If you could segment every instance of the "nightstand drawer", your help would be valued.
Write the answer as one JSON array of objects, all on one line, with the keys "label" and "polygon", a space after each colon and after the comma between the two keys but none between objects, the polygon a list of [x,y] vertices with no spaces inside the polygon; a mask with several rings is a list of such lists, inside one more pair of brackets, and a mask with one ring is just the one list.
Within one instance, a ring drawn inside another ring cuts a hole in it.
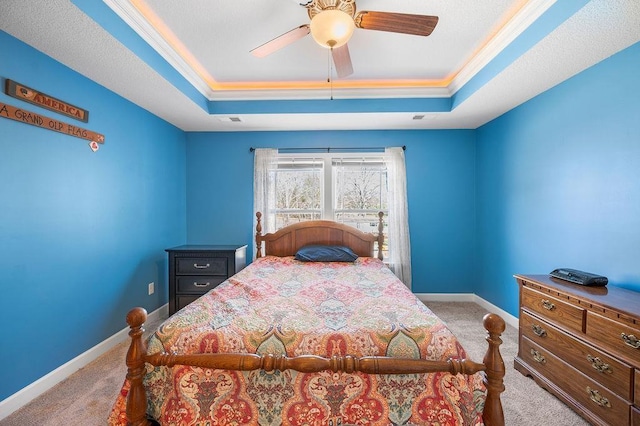
[{"label": "nightstand drawer", "polygon": [[632,415],[632,426],[640,426],[640,409],[633,407],[631,417]]},{"label": "nightstand drawer", "polygon": [[214,288],[227,279],[225,276],[198,276],[195,275],[191,276],[182,276],[176,277],[177,281],[177,293],[203,294]]},{"label": "nightstand drawer", "polygon": [[214,275],[227,276],[228,272],[228,259],[225,257],[218,257],[214,258],[176,258],[176,274],[180,275],[184,274],[205,275]]},{"label": "nightstand drawer", "polygon": [[632,384],[633,368],[626,364],[583,342],[542,320],[530,315],[524,311],[520,313],[520,332],[532,341],[557,355],[564,361],[609,389],[615,393],[629,401],[633,401]]},{"label": "nightstand drawer", "polygon": [[527,287],[523,287],[521,294],[522,307],[538,314],[561,327],[565,327],[572,330],[582,332],[584,322],[585,310],[544,293],[533,290]]},{"label": "nightstand drawer", "polygon": [[176,311],[177,311],[198,299],[201,295],[176,295],[176,304],[177,302]]},{"label": "nightstand drawer", "polygon": [[537,345],[525,337],[520,340],[522,345],[520,351],[522,359],[544,376],[554,380],[555,385],[559,387],[582,406],[601,419],[607,424],[614,425],[628,425],[631,404],[581,373],[548,351]]},{"label": "nightstand drawer", "polygon": [[640,329],[634,327],[630,325],[612,320],[593,313],[589,312],[587,318],[587,326],[586,333],[589,337],[600,340],[605,348],[615,354],[626,358],[631,362],[635,362],[635,366],[640,366]]}]

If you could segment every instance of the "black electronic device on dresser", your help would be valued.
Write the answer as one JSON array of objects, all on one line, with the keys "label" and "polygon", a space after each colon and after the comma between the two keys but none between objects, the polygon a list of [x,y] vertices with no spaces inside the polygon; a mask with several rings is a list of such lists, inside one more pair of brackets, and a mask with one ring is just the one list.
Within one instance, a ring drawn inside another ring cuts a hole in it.
[{"label": "black electronic device on dresser", "polygon": [[247,245],[184,245],[167,249],[169,268],[169,316],[217,286],[242,269],[246,266],[246,251]]}]

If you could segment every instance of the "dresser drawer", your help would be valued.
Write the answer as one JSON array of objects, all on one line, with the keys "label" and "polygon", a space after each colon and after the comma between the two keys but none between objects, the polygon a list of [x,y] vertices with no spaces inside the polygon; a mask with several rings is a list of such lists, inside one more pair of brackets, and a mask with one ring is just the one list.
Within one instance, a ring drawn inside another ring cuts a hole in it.
[{"label": "dresser drawer", "polygon": [[630,366],[583,342],[553,326],[545,321],[530,315],[524,311],[520,312],[520,332],[529,339],[559,357],[564,361],[623,398],[629,401],[633,400],[632,378],[635,370]]},{"label": "dresser drawer", "polygon": [[632,415],[632,426],[640,426],[640,409],[634,407],[632,410],[631,417]]},{"label": "dresser drawer", "polygon": [[225,257],[212,257],[208,258],[176,258],[176,274],[213,275],[227,276],[228,268],[228,259]]},{"label": "dresser drawer", "polygon": [[610,351],[615,355],[619,355],[634,363],[634,366],[640,367],[640,329],[599,315],[589,311],[587,318],[586,334],[591,338],[596,339],[601,342],[604,348]]},{"label": "dresser drawer", "polygon": [[569,303],[553,297],[551,297],[547,294],[522,286],[521,299],[522,308],[532,311],[558,325],[575,331],[584,332],[583,328],[585,313],[584,309],[573,305]]},{"label": "dresser drawer", "polygon": [[223,276],[198,276],[194,275],[192,276],[180,276],[176,277],[177,281],[177,293],[200,294],[204,294],[226,280],[227,278]]},{"label": "dresser drawer", "polygon": [[630,408],[631,404],[581,373],[548,351],[523,336],[521,340],[521,358],[527,363],[565,392],[579,404],[601,419],[607,424],[614,425],[628,425],[630,421]]},{"label": "dresser drawer", "polygon": [[640,369],[636,369],[635,372],[635,385],[634,398],[634,402],[636,406],[640,407]]}]

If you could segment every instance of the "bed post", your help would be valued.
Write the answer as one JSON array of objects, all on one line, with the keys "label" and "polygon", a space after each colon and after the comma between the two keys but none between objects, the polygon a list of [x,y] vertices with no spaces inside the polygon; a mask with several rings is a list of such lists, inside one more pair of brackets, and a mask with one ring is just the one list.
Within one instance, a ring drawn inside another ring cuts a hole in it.
[{"label": "bed post", "polygon": [[261,258],[262,256],[262,240],[261,242],[260,238],[262,235],[262,228],[261,221],[262,213],[260,212],[256,212],[256,216],[257,220],[256,229],[255,239],[256,243],[256,258]]},{"label": "bed post", "polygon": [[130,327],[129,335],[131,338],[131,343],[126,356],[126,364],[128,368],[127,378],[130,384],[130,389],[127,396],[126,411],[128,425],[135,426],[149,426],[152,424],[146,419],[147,401],[146,392],[143,383],[143,379],[145,372],[145,365],[146,345],[143,341],[142,336],[144,332],[143,325],[147,318],[147,313],[145,309],[140,307],[136,307],[129,312],[126,318],[127,322]]},{"label": "bed post", "polygon": [[505,373],[505,365],[499,350],[499,346],[503,343],[500,337],[505,330],[506,326],[504,321],[500,316],[490,313],[484,316],[483,320],[483,324],[488,333],[486,339],[489,345],[483,361],[486,367],[484,383],[487,390],[487,395],[483,412],[483,418],[485,426],[504,426],[504,415],[500,395],[505,389],[503,381]]},{"label": "bed post", "polygon": [[384,227],[383,220],[384,213],[380,211],[378,214],[379,218],[378,231],[377,243],[378,241],[378,258],[383,261],[383,253],[382,249],[384,241],[384,237],[383,228]]}]

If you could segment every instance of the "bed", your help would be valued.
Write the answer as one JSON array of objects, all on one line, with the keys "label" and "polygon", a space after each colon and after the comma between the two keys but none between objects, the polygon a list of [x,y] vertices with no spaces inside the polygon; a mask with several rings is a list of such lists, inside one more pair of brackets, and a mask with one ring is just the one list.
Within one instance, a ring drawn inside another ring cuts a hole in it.
[{"label": "bed", "polygon": [[[501,399],[505,369],[499,349],[505,322],[496,314],[487,314],[483,320],[488,348],[482,363],[467,360],[465,350],[443,323],[405,287],[383,263],[381,254],[373,258],[375,244],[382,246],[382,213],[377,236],[342,224],[324,220],[298,223],[262,236],[261,215],[257,213],[256,260],[224,283],[167,319],[146,342],[142,337],[147,314],[143,308],[133,308],[127,316],[131,339],[126,361],[129,372],[109,418],[110,425],[247,425],[395,425],[406,424],[439,425],[504,425]],[[294,256],[310,246],[351,251],[358,257],[353,261],[297,260]]]}]

